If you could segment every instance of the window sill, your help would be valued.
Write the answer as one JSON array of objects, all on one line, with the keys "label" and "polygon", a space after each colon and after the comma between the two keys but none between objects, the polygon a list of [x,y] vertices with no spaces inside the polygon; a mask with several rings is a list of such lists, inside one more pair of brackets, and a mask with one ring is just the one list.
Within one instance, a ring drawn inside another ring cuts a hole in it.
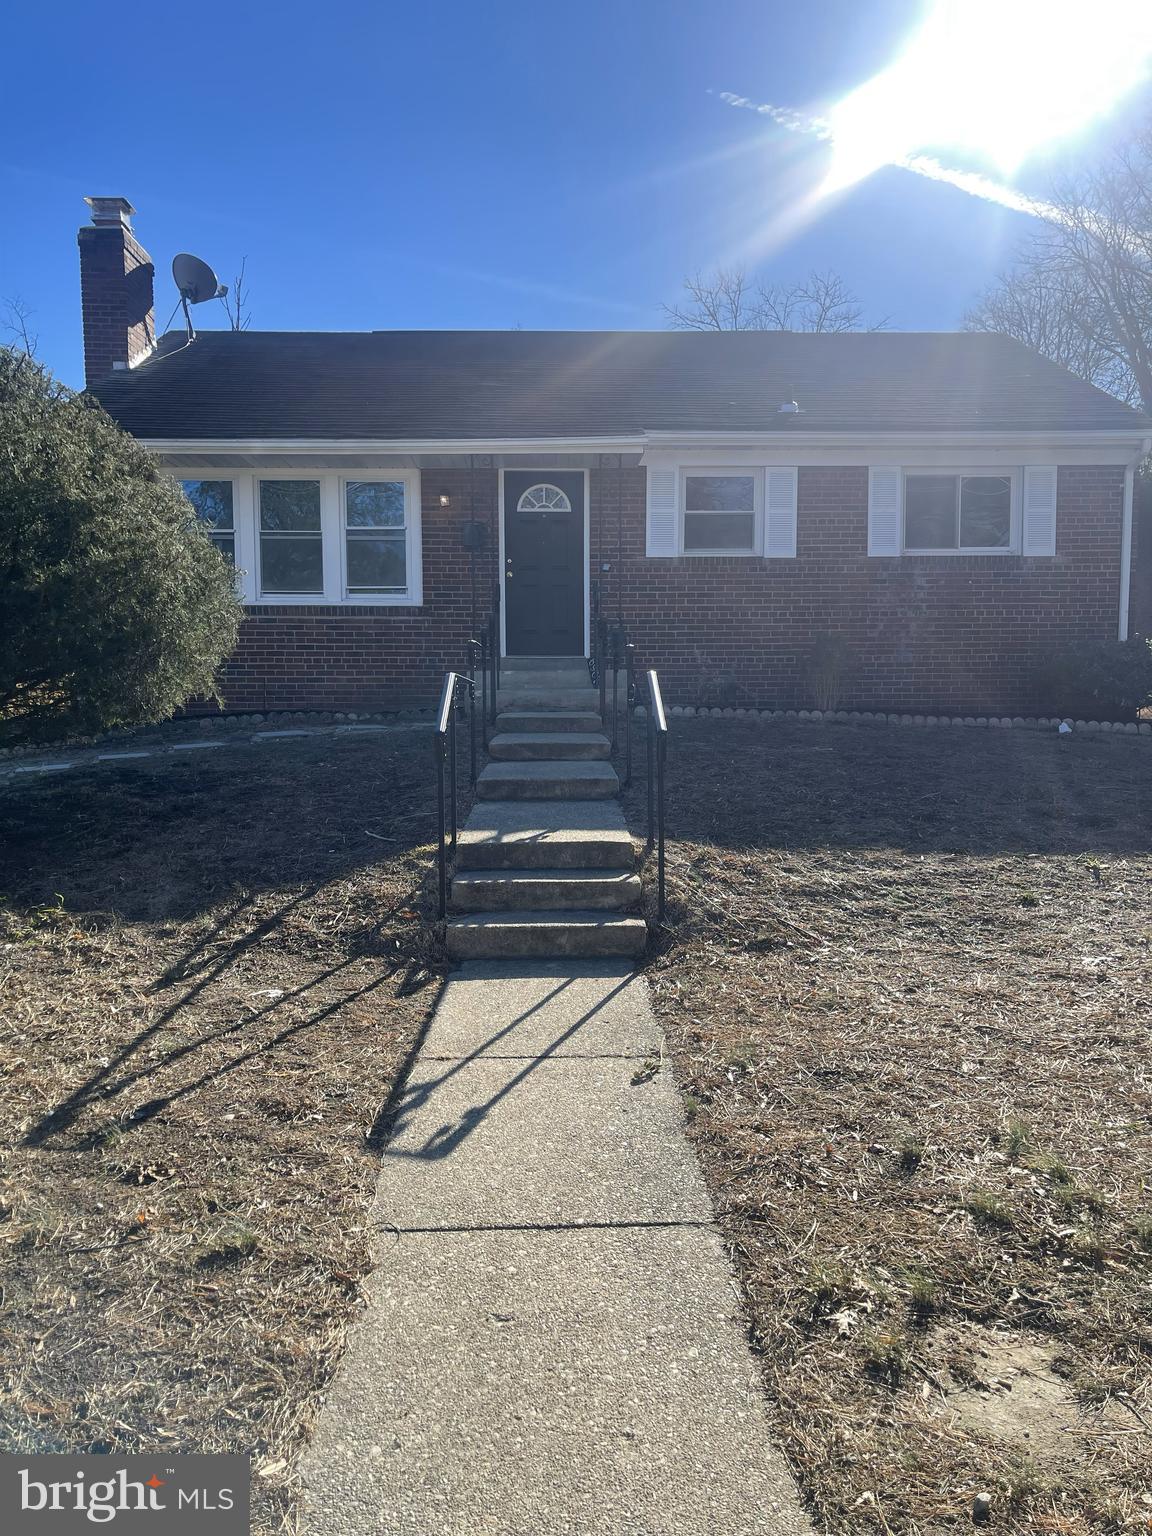
[{"label": "window sill", "polygon": [[322,594],[261,594],[243,600],[250,607],[306,606],[326,608],[367,607],[396,607],[417,608],[422,606],[422,598],[414,595],[359,594],[330,598]]},{"label": "window sill", "polygon": [[978,548],[946,549],[929,549],[911,548],[901,551],[902,556],[921,558],[932,558],[983,557],[987,556],[1002,557],[1019,556],[1021,551],[1015,548],[996,547],[992,548]]},{"label": "window sill", "polygon": [[715,559],[719,558],[740,559],[754,559],[761,558],[760,552],[755,550],[686,550],[680,552],[677,558],[686,559]]}]

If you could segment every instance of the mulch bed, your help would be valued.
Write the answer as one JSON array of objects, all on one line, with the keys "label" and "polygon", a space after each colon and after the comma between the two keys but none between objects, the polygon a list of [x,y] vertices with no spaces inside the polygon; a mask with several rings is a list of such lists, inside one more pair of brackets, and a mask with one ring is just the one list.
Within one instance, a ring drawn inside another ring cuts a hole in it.
[{"label": "mulch bed", "polygon": [[[819,1528],[838,1533],[945,1533],[973,1528],[1067,1536],[1149,1529],[1152,1518],[1152,1004],[1149,933],[1152,752],[1132,738],[675,720],[669,803],[672,931],[650,964],[650,978],[698,1146],[738,1268],[774,1422]],[[639,827],[643,798],[634,790],[629,805]]]},{"label": "mulch bed", "polygon": [[0,1302],[0,1437],[6,1450],[243,1451],[254,1458],[254,1530],[279,1531],[292,1523],[292,1464],[339,1353],[367,1265],[366,1214],[389,1097],[439,993],[440,977],[423,922],[436,808],[430,793],[431,736],[426,727],[373,736],[271,743],[26,781],[0,793],[0,1023],[3,1286]]}]

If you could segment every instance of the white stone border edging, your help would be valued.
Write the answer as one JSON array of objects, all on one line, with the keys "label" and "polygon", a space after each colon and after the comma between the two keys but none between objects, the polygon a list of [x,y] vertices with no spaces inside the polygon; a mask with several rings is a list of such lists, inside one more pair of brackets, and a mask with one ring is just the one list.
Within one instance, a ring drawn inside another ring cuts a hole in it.
[{"label": "white stone border edging", "polygon": [[114,729],[91,736],[77,736],[0,748],[0,765],[12,758],[116,746],[131,747],[152,733],[163,733],[161,739],[145,743],[150,751],[171,745],[174,741],[220,731],[241,733],[255,725],[298,725],[314,730],[351,722],[383,723],[434,718],[435,709],[429,706],[369,712],[301,711],[255,711],[179,717],[151,724]]},{"label": "white stone border edging", "polygon": [[66,757],[48,757],[46,746],[15,748],[0,756],[0,784],[24,775],[52,773],[102,764],[155,759],[218,748],[315,737],[378,734],[432,725],[431,710],[398,711],[376,717],[335,715],[339,722],[251,732],[243,724],[301,718],[297,716],[275,716],[227,717],[229,726],[235,727],[220,739],[167,739],[134,745],[128,732],[115,738],[125,744],[119,749],[111,741],[56,744],[56,752],[71,750],[73,755]]},{"label": "white stone border edging", "polygon": [[1115,722],[1087,721],[1056,717],[971,717],[903,714],[863,711],[837,711],[763,709],[740,707],[715,707],[671,706],[667,712],[674,717],[742,718],[763,721],[796,720],[817,723],[867,723],[905,727],[975,727],[1040,731],[1055,730],[1067,734],[1074,731],[1107,732],[1131,735],[1152,736],[1152,722]]}]

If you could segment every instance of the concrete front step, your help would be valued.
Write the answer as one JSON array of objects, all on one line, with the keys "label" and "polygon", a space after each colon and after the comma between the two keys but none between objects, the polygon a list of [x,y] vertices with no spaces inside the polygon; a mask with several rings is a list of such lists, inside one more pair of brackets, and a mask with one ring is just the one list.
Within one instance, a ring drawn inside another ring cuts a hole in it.
[{"label": "concrete front step", "polygon": [[606,800],[562,802],[516,801],[481,802],[475,805],[459,835],[456,857],[456,870],[578,868],[631,870],[634,866],[634,846],[618,802]]},{"label": "concrete front step", "polygon": [[558,672],[588,676],[588,661],[586,657],[506,657],[501,659],[500,666],[502,672]]},{"label": "concrete front step", "polygon": [[617,773],[610,763],[569,760],[544,762],[491,762],[481,771],[476,788],[477,799],[484,800],[580,800],[611,798],[619,793],[620,786]]},{"label": "concrete front step", "polygon": [[520,911],[562,910],[570,907],[588,910],[616,910],[632,906],[640,900],[642,888],[639,876],[626,870],[556,869],[474,871],[458,874],[452,882],[452,899],[456,908],[469,911]]},{"label": "concrete front step", "polygon": [[509,678],[503,678],[497,696],[497,710],[570,710],[599,713],[599,695],[597,690],[591,687],[566,687],[560,688],[552,686],[526,687],[511,685]]},{"label": "concrete front step", "polygon": [[449,956],[455,959],[593,957],[640,955],[647,943],[647,926],[643,918],[612,915],[594,911],[541,911],[473,915],[450,919],[446,926],[446,945]]},{"label": "concrete front step", "polygon": [[541,732],[501,733],[491,739],[488,750],[491,759],[501,761],[554,760],[603,760],[610,756],[610,742],[603,733]]},{"label": "concrete front step", "polygon": [[524,690],[529,689],[555,691],[592,687],[589,671],[585,667],[583,672],[535,670],[531,671],[503,671],[500,678],[499,689]]},{"label": "concrete front step", "polygon": [[599,713],[540,709],[536,710],[509,710],[498,715],[495,724],[498,732],[517,734],[532,732],[552,733],[556,732],[597,733],[602,731],[602,722]]}]

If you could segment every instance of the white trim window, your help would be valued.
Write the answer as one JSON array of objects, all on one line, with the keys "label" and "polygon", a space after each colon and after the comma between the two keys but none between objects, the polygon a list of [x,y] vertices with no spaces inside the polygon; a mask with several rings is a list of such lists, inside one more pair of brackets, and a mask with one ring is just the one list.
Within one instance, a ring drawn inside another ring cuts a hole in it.
[{"label": "white trim window", "polygon": [[411,485],[405,478],[363,478],[342,481],[342,533],[345,597],[361,600],[393,601],[409,599],[412,587],[411,532]]},{"label": "white trim window", "polygon": [[301,597],[323,598],[325,594],[321,484],[316,478],[259,478],[257,488],[259,567],[259,591],[262,598]]},{"label": "white trim window", "polygon": [[949,471],[926,469],[905,469],[903,480],[903,551],[910,554],[1011,553],[1020,551],[1018,476],[1014,471],[1001,469],[976,469]]},{"label": "white trim window", "polygon": [[686,556],[756,555],[762,546],[762,474],[758,469],[696,468],[683,467],[681,478],[681,548]]},{"label": "white trim window", "polygon": [[179,483],[184,495],[191,503],[198,519],[204,526],[212,542],[230,564],[236,566],[236,532],[234,487],[232,479],[183,479]]}]

